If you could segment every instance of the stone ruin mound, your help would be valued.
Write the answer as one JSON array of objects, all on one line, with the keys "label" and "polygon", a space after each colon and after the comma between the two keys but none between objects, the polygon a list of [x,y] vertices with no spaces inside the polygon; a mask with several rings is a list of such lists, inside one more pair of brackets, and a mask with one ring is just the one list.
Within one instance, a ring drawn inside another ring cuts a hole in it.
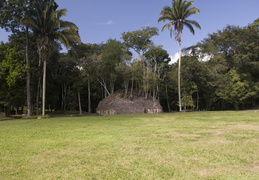
[{"label": "stone ruin mound", "polygon": [[161,113],[162,111],[162,107],[159,102],[158,100],[153,101],[153,99],[146,99],[142,96],[135,92],[134,95],[125,97],[123,92],[121,91],[113,94],[107,97],[100,102],[96,110],[97,114],[100,115],[110,115],[121,114],[142,113]]}]

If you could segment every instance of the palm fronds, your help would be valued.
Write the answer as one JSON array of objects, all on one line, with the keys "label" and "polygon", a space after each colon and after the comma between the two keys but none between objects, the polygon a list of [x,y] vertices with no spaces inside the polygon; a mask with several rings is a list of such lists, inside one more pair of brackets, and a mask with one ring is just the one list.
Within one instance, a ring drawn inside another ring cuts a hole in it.
[{"label": "palm fronds", "polygon": [[190,31],[193,35],[195,32],[193,26],[193,24],[196,28],[201,29],[201,26],[195,21],[191,20],[187,20],[187,18],[191,15],[195,14],[200,13],[199,9],[198,9],[194,7],[191,8],[194,2],[192,1],[186,1],[182,2],[182,0],[173,0],[173,4],[172,7],[166,6],[161,10],[160,16],[158,20],[159,24],[161,22],[169,21],[168,23],[163,26],[162,31],[166,30],[164,29],[169,29],[170,31],[170,36],[171,38],[174,30],[176,33],[175,38],[177,42],[181,42],[181,34],[183,30],[184,26],[186,26]]}]

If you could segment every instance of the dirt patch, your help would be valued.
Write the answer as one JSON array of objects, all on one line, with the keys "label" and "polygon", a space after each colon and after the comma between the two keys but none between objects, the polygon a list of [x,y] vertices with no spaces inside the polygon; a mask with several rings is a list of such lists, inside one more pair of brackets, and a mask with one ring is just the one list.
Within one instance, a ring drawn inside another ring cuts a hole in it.
[{"label": "dirt patch", "polygon": [[212,173],[208,170],[201,170],[196,172],[199,176],[206,176]]},{"label": "dirt patch", "polygon": [[226,133],[226,131],[225,133],[223,129],[219,129],[215,128],[214,129],[210,129],[205,131],[198,131],[194,133],[202,134],[206,133],[207,134],[212,134],[214,136],[222,135]]},{"label": "dirt patch", "polygon": [[213,117],[211,118],[213,119],[221,119],[223,117],[215,116]]},{"label": "dirt patch", "polygon": [[257,138],[258,139],[254,138],[251,138],[253,139],[248,139],[247,142],[258,143],[259,143],[259,139]]},{"label": "dirt patch", "polygon": [[241,111],[241,113],[259,113],[259,111],[257,110],[253,111]]},{"label": "dirt patch", "polygon": [[153,134],[154,137],[164,136],[179,137],[199,137],[202,135],[196,134],[184,134],[176,132],[169,132],[171,133],[159,134]]},{"label": "dirt patch", "polygon": [[[145,122],[168,122],[168,119],[164,118],[139,118]],[[175,119],[176,118],[171,118],[171,120]]]},{"label": "dirt patch", "polygon": [[207,131],[210,133],[214,135],[222,135],[226,133],[224,132],[223,131],[218,129],[214,129],[214,130]]},{"label": "dirt patch", "polygon": [[210,143],[221,144],[227,144],[232,143],[232,141],[221,138],[211,138],[213,139],[209,140]]},{"label": "dirt patch", "polygon": [[211,126],[213,127],[210,127],[214,129],[209,129],[205,131],[199,131],[194,133],[203,134],[205,134],[211,136],[211,138],[206,142],[216,144],[218,143],[219,144],[225,144],[232,143],[232,141],[226,139],[221,135],[226,135],[228,132],[227,131],[223,129],[219,129],[219,127],[217,126]]},{"label": "dirt patch", "polygon": [[[197,169],[196,174],[202,177],[202,179],[211,179],[211,177],[212,176],[218,176],[219,172],[233,172],[240,173],[241,169],[239,169],[227,166],[222,165],[222,166],[213,167],[209,167],[206,169],[198,170]],[[212,178],[212,179],[216,179],[214,178]]]},{"label": "dirt patch", "polygon": [[239,125],[234,125],[230,127],[233,128],[245,130],[248,130],[259,131],[259,126],[258,125],[248,124],[250,125],[246,124],[237,124]]},{"label": "dirt patch", "polygon": [[71,148],[64,149],[58,152],[57,154],[60,155],[77,154],[81,153],[80,152],[80,148],[73,147],[69,147]]},{"label": "dirt patch", "polygon": [[258,172],[259,174],[259,166],[254,166],[256,167],[251,168],[251,171],[256,172]]}]

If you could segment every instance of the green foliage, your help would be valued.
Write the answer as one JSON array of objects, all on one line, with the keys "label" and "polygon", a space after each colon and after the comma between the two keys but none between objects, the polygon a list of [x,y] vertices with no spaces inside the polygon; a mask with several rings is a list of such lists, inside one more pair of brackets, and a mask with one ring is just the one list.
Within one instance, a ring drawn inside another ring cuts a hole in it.
[{"label": "green foliage", "polygon": [[162,48],[162,46],[153,46],[155,47],[151,47],[144,55],[148,62],[151,67],[155,67],[157,63],[158,66],[163,66],[164,64],[168,64],[170,61],[169,55],[167,51]]},{"label": "green foliage", "polygon": [[6,55],[4,60],[2,60],[0,67],[0,71],[3,72],[3,76],[6,75],[5,78],[6,82],[9,87],[13,85],[18,80],[16,79],[20,79],[23,77],[25,69],[24,60],[24,56],[19,50],[18,52],[16,47],[9,47],[5,52]]},{"label": "green foliage", "polygon": [[182,98],[182,105],[184,108],[184,110],[187,110],[188,107],[192,108],[190,109],[193,110],[195,106],[192,96],[187,94],[183,93]]},{"label": "green foliage", "polygon": [[68,48],[71,46],[71,42],[80,42],[80,38],[78,34],[78,27],[74,23],[66,21],[61,20],[61,17],[65,16],[67,13],[66,9],[56,10],[58,5],[54,2],[49,2],[49,0],[45,0],[43,3],[37,2],[35,4],[35,11],[37,15],[29,17],[24,17],[17,15],[14,16],[17,21],[23,25],[28,26],[32,30],[36,37],[38,37],[37,41],[38,47],[39,52],[45,52],[45,56],[52,48],[55,40],[58,40],[64,45]]},{"label": "green foliage", "polygon": [[216,92],[216,96],[217,95],[221,98],[229,102],[234,104],[236,109],[238,109],[238,105],[257,93],[253,92],[252,91],[250,86],[249,88],[249,82],[245,80],[242,80],[239,74],[234,70],[230,70],[223,78],[220,82],[219,86]]},{"label": "green foliage", "polygon": [[126,47],[131,48],[139,55],[144,54],[153,44],[153,42],[151,40],[152,37],[158,35],[158,29],[154,27],[146,27],[141,30],[139,30],[130,32],[126,32],[122,33],[122,38]]},{"label": "green foliage", "polygon": [[[2,50],[1,55],[0,55],[2,59],[0,59],[0,85],[1,83],[0,90],[0,107],[2,107],[7,111],[10,107],[11,106],[16,107],[23,106],[25,97],[24,92],[24,83],[26,66],[25,65],[25,59],[23,54],[16,46],[12,46],[9,42],[5,44],[1,43],[0,48]],[[7,113],[8,116],[10,114],[9,109]]]},{"label": "green foliage", "polygon": [[[58,5],[52,0],[39,0],[35,1],[27,0],[0,0],[0,26],[9,31],[15,32],[9,39],[10,43],[0,43],[0,101],[1,107],[25,106],[25,91],[26,70],[31,76],[32,105],[38,109],[40,94],[42,87],[38,82],[42,82],[42,60],[48,63],[47,72],[47,94],[46,103],[50,110],[76,110],[78,106],[78,91],[82,98],[82,104],[84,111],[89,107],[95,108],[101,99],[117,90],[124,89],[126,95],[136,89],[147,98],[153,97],[159,99],[164,109],[177,110],[177,102],[182,101],[183,107],[197,110],[204,109],[212,110],[221,109],[244,108],[256,107],[259,103],[259,38],[258,19],[246,27],[228,26],[223,29],[211,34],[198,44],[184,50],[182,61],[170,65],[168,54],[162,47],[154,44],[152,38],[158,35],[158,29],[154,27],[145,27],[139,30],[122,33],[122,42],[111,38],[102,44],[77,44],[80,40],[78,33],[78,27],[73,23],[60,20],[67,13],[65,9],[58,9]],[[199,13],[199,9],[192,7],[193,1],[172,0],[172,7],[165,6],[161,12],[159,22],[167,21],[162,30],[168,28],[171,33],[175,31],[175,38],[181,44],[181,34],[185,26],[194,35],[194,27],[200,29],[200,25],[195,21],[189,20],[190,16]],[[68,54],[59,54],[60,43],[71,48]],[[183,97],[177,100],[177,88],[179,80],[182,82],[180,86]],[[26,44],[26,25],[30,28],[28,35],[31,43]],[[28,58],[25,66],[25,57],[26,45],[29,49]],[[182,62],[181,78],[177,74],[178,67]],[[138,54],[137,58],[131,59],[134,53]],[[204,57],[208,57],[206,61],[201,61]],[[43,18],[46,24],[42,23]]]},{"label": "green foliage", "polygon": [[[206,56],[211,58],[208,61],[204,63],[204,68],[207,69],[207,73],[202,74],[203,78],[205,81],[204,88],[198,87],[206,97],[207,102],[212,101],[207,104],[213,104],[223,109],[230,108],[227,104],[231,104],[234,105],[235,109],[242,107],[254,105],[257,101],[257,94],[256,88],[259,81],[258,74],[259,70],[258,61],[259,56],[258,52],[259,42],[259,37],[258,28],[251,26],[244,27],[242,28],[234,26],[227,26],[227,27],[212,34],[211,34],[196,46],[199,56]],[[206,88],[209,93],[203,90]],[[216,87],[217,91],[214,91]]]},{"label": "green foliage", "polygon": [[119,75],[122,75],[123,79],[123,85],[125,89],[125,96],[127,95],[129,86],[129,83],[132,78],[132,76],[131,67],[129,66],[124,62],[117,64],[115,68],[115,70],[118,74],[119,72]]},{"label": "green foliage", "polygon": [[[109,39],[105,45],[104,43],[103,51],[100,58],[101,62],[99,62],[101,66],[100,75],[101,73],[102,78],[106,77],[107,79],[106,81],[111,83],[111,86],[114,86],[115,81],[118,79],[115,68],[116,68],[116,65],[124,62],[130,59],[131,59],[130,53],[127,50],[120,41]],[[113,90],[110,91],[113,93]]]},{"label": "green foliage", "polygon": [[53,1],[45,0],[43,1],[38,1],[33,4],[35,15],[33,16],[23,16],[19,14],[13,16],[17,22],[31,29],[37,39],[37,45],[39,57],[42,58],[43,64],[43,74],[42,97],[42,115],[45,116],[45,105],[46,83],[46,62],[48,58],[53,52],[57,39],[61,43],[67,48],[71,47],[71,43],[80,43],[80,37],[78,33],[78,27],[74,23],[66,21],[61,20],[61,17],[67,15],[67,10],[63,9],[57,10],[57,4]]},{"label": "green foliage", "polygon": [[170,36],[172,37],[173,30],[177,32],[175,37],[176,41],[180,43],[181,41],[181,36],[184,26],[188,28],[193,35],[195,32],[193,26],[193,24],[196,28],[201,29],[200,24],[195,21],[191,20],[187,20],[188,17],[194,14],[200,13],[199,9],[198,9],[194,7],[190,7],[195,3],[192,1],[186,1],[182,2],[182,0],[172,0],[172,7],[166,6],[163,8],[160,14],[160,19],[159,17],[158,22],[162,22],[169,21],[169,23],[164,25],[162,29],[163,32],[167,27],[170,31]]},{"label": "green foliage", "polygon": [[255,20],[254,21],[251,25],[251,26],[255,26],[255,27],[259,28],[259,18],[258,18]]}]

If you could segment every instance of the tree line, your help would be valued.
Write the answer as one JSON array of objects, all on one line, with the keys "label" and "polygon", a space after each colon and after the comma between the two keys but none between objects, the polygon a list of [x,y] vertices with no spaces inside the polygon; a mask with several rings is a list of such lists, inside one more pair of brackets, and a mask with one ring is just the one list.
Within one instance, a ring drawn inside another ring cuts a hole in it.
[{"label": "tree line", "polygon": [[[47,111],[76,111],[93,113],[99,102],[107,96],[119,90],[124,92],[124,96],[129,98],[136,92],[147,98],[159,99],[164,111],[177,111],[179,107],[178,91],[179,67],[179,61],[171,65],[169,54],[159,45],[155,45],[151,38],[159,34],[159,30],[154,27],[145,27],[139,30],[122,33],[120,40],[108,39],[105,43],[93,44],[80,42],[77,25],[60,19],[66,13],[65,9],[58,10],[58,5],[52,0],[39,0],[35,1],[25,0],[12,0],[6,1],[2,0],[0,4],[0,26],[13,33],[7,43],[0,42],[0,108],[8,114],[21,111],[26,107],[28,115],[45,112],[45,106]],[[181,60],[181,106],[186,110],[220,110],[254,108],[259,104],[259,23],[256,19],[254,23],[245,27],[229,26],[212,34],[197,44],[183,49],[183,56]],[[61,53],[61,44],[66,45],[69,49],[68,53]],[[48,22],[48,26],[39,23],[43,18]],[[44,85],[47,89],[44,94]]]}]

